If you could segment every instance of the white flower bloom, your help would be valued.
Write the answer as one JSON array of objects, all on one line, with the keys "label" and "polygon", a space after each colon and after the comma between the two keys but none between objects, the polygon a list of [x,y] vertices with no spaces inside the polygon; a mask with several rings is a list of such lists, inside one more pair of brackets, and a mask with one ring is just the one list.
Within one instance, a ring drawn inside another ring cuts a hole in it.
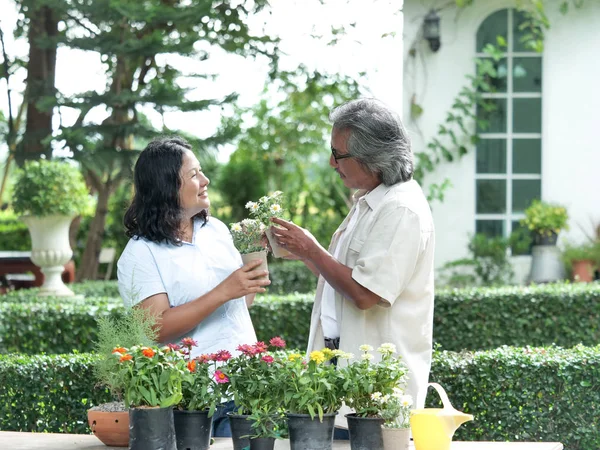
[{"label": "white flower bloom", "polygon": [[394,344],[388,343],[384,343],[379,347],[377,351],[380,353],[385,354],[392,354],[396,352],[396,347]]},{"label": "white flower bloom", "polygon": [[265,230],[266,228],[266,226],[261,222],[259,225],[259,229],[261,232]]},{"label": "white flower bloom", "polygon": [[268,196],[264,196],[259,199],[259,203],[264,203],[268,202],[270,198]]},{"label": "white flower bloom", "polygon": [[397,398],[401,398],[404,394],[404,393],[403,389],[396,387],[394,387],[393,390],[393,396]]},{"label": "white flower bloom", "polygon": [[413,405],[413,400],[411,396],[407,394],[405,395],[403,395],[400,400],[403,407],[409,407]]},{"label": "white flower bloom", "polygon": [[255,209],[257,206],[258,205],[254,202],[250,201],[246,203],[245,208],[251,210],[255,210]]},{"label": "white flower bloom", "polygon": [[368,353],[365,353],[361,355],[361,359],[369,361],[373,359],[373,355]]},{"label": "white flower bloom", "polygon": [[282,208],[281,207],[279,204],[272,204],[270,208],[270,212],[273,214],[275,214],[281,211]]},{"label": "white flower bloom", "polygon": [[359,347],[360,350],[364,352],[368,352],[373,350],[373,347],[369,345],[364,344]]},{"label": "white flower bloom", "polygon": [[389,401],[390,397],[390,396],[391,395],[388,394],[384,395],[381,399],[381,403],[387,403]]},{"label": "white flower bloom", "polygon": [[246,227],[250,226],[254,224],[254,220],[250,219],[243,219],[241,222],[242,225]]},{"label": "white flower bloom", "polygon": [[241,232],[242,230],[242,225],[241,227],[240,223],[235,223],[231,225],[231,230],[235,232]]},{"label": "white flower bloom", "polygon": [[283,192],[281,191],[276,191],[272,193],[271,197],[274,198],[275,198],[283,194]]},{"label": "white flower bloom", "polygon": [[378,400],[382,398],[382,394],[379,392],[373,392],[375,393],[371,394],[371,399],[374,400]]}]

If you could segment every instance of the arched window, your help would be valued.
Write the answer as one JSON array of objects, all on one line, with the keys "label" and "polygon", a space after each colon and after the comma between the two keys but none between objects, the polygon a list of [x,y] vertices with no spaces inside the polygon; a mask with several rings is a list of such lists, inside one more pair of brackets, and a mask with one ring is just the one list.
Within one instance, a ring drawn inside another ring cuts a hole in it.
[{"label": "arched window", "polygon": [[[476,47],[477,57],[486,57],[482,50],[488,43],[496,45],[497,36],[502,36],[507,42],[506,52],[497,65],[499,79],[495,82],[496,92],[483,95],[496,104],[496,110],[487,117],[490,127],[480,132],[481,139],[476,148],[476,232],[494,236],[507,236],[519,226],[519,220],[524,217],[523,212],[532,200],[541,197],[542,105],[542,55],[527,49],[520,40],[525,32],[518,29],[523,19],[520,13],[513,9],[505,9],[496,12],[487,17],[477,31]],[[479,110],[478,116],[483,117]]]}]

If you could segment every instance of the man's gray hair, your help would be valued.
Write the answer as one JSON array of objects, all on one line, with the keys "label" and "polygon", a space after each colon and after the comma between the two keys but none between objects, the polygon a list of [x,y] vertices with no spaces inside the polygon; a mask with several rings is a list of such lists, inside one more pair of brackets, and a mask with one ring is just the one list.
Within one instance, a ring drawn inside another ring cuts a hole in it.
[{"label": "man's gray hair", "polygon": [[408,136],[397,114],[380,101],[373,99],[358,99],[346,103],[333,110],[329,116],[334,128],[339,130],[348,129],[349,135],[347,146],[348,152],[368,171],[378,175],[382,183],[388,186],[403,181],[407,181],[412,178],[414,167],[413,154]]}]

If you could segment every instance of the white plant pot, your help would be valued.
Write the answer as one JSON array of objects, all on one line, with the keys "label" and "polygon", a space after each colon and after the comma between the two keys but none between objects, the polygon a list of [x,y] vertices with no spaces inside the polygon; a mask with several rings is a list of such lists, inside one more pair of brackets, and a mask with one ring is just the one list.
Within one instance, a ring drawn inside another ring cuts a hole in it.
[{"label": "white plant pot", "polygon": [[34,264],[40,267],[45,280],[40,288],[40,296],[73,296],[74,294],[63,282],[61,276],[64,270],[64,266],[71,258],[73,254],[69,240],[69,228],[74,216],[54,215],[44,217],[24,216],[20,218],[27,226],[31,235],[32,248],[31,259]]},{"label": "white plant pot", "polygon": [[392,428],[382,427],[383,445],[384,450],[408,450],[410,441],[410,428]]},{"label": "white plant pot", "polygon": [[280,246],[276,239],[271,230],[272,226],[266,229],[266,235],[268,240],[274,257],[279,258],[283,258],[292,255],[288,250]]},{"label": "white plant pot", "polygon": [[[259,251],[257,252],[248,253],[244,254],[241,254],[243,264],[246,264],[251,261],[256,260],[261,260],[261,264],[254,268],[253,270],[268,270],[267,259],[267,251]],[[257,279],[265,279],[269,276],[263,276],[261,277],[257,277]]]}]

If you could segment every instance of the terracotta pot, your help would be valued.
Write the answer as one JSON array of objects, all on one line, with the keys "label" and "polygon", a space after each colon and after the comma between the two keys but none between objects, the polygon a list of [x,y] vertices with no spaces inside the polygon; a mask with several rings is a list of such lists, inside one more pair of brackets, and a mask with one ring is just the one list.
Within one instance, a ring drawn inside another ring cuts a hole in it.
[{"label": "terracotta pot", "polygon": [[[243,263],[246,264],[251,261],[256,260],[262,260],[261,264],[252,270],[268,270],[267,261],[267,251],[260,251],[258,252],[254,252],[241,255]],[[268,275],[263,277],[259,277],[257,279],[268,278]]]},{"label": "terracotta pot", "polygon": [[108,446],[119,447],[128,447],[129,441],[129,415],[128,411],[108,412],[93,410],[88,410],[88,423],[94,435],[103,443]]},{"label": "terracotta pot", "polygon": [[593,262],[589,260],[578,260],[572,262],[572,270],[573,280],[577,282],[592,282],[594,279],[594,275]]}]

